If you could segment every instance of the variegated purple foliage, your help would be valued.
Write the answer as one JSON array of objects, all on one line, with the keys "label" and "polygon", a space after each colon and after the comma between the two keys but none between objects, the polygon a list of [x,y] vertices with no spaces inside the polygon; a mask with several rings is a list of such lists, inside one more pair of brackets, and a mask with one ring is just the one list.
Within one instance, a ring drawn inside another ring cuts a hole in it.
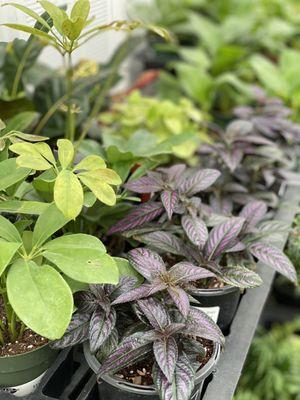
[{"label": "variegated purple foliage", "polygon": [[53,348],[64,348],[78,344],[88,340],[90,345],[90,349],[92,353],[97,353],[100,348],[104,351],[106,350],[110,352],[112,348],[117,345],[118,340],[118,336],[115,328],[117,316],[116,309],[111,303],[121,295],[133,289],[136,284],[136,279],[128,276],[122,276],[118,285],[90,285],[88,290],[83,292],[80,297],[80,300],[77,311],[73,315],[71,322],[66,332],[62,338],[52,343]]},{"label": "variegated purple foliage", "polygon": [[149,297],[158,292],[166,291],[183,316],[187,317],[190,309],[189,296],[185,289],[190,282],[216,276],[212,272],[207,269],[196,266],[189,262],[179,262],[168,269],[162,258],[155,252],[146,248],[138,248],[128,252],[128,258],[131,264],[136,270],[140,274],[146,279],[146,282],[140,286],[122,294],[112,303],[113,305],[130,302]]},{"label": "variegated purple foliage", "polygon": [[155,220],[164,213],[166,217],[162,216],[161,220],[167,219],[171,221],[173,214],[187,214],[196,215],[201,204],[201,200],[195,195],[208,189],[220,177],[220,172],[214,169],[187,169],[184,163],[167,168],[161,168],[156,171],[149,171],[147,175],[136,180],[129,182],[124,185],[126,189],[139,194],[152,194],[151,200],[135,207],[131,212],[110,229],[109,234],[124,232],[135,229]]},{"label": "variegated purple foliage", "polygon": [[153,356],[154,360],[153,371],[153,379],[162,400],[177,398],[188,400],[195,384],[195,358],[200,355],[205,356],[205,350],[196,338],[204,338],[219,344],[224,345],[224,338],[219,328],[205,313],[198,309],[191,309],[186,317],[178,316],[178,313],[172,311],[155,298],[150,298],[137,301],[136,314],[144,326],[143,330],[126,337],[121,342],[117,349],[110,354],[102,364],[98,376],[109,373],[115,373],[127,366],[133,365],[138,360]]},{"label": "variegated purple foliage", "polygon": [[293,282],[297,284],[297,276],[296,271],[292,263],[282,251],[274,245],[269,243],[272,236],[287,232],[288,228],[285,223],[275,220],[262,222],[266,217],[267,211],[267,207],[265,203],[261,201],[252,201],[243,208],[240,213],[240,217],[245,218],[245,225],[239,236],[239,243],[243,243],[247,249],[256,259],[273,268],[278,272],[286,277]]},{"label": "variegated purple foliage", "polygon": [[[140,240],[157,251],[162,252],[167,251],[169,254],[180,255],[186,260],[193,265],[193,270],[197,268],[204,268],[214,273],[211,277],[216,277],[226,284],[242,288],[256,287],[261,285],[262,281],[258,274],[246,266],[247,255],[243,254],[247,249],[247,245],[242,240],[241,235],[244,229],[246,221],[243,217],[231,217],[226,219],[209,230],[204,221],[198,217],[182,216],[182,231],[181,238],[169,232],[158,231],[154,233],[147,233],[140,236]],[[193,282],[199,279],[196,273],[186,288],[187,291],[193,292],[194,289]],[[235,254],[235,263],[231,262]],[[184,261],[176,265],[184,265]],[[156,241],[151,239],[155,235]]]},{"label": "variegated purple foliage", "polygon": [[[300,125],[294,123],[290,118],[291,110],[287,109],[279,99],[268,99],[265,93],[261,91],[254,106],[240,107],[235,110],[235,115],[238,119],[230,123],[225,129],[210,123],[209,127],[214,135],[215,139],[213,144],[203,145],[199,148],[200,160],[201,165],[209,166],[223,171],[223,178],[219,186],[222,201],[227,197],[236,203],[245,205],[249,200],[256,199],[267,201],[269,206],[275,208],[278,204],[278,197],[274,186],[275,182],[280,182],[286,179],[290,172],[296,165],[297,153],[300,141]],[[233,188],[227,191],[227,185],[233,183],[241,186],[236,192]]]}]

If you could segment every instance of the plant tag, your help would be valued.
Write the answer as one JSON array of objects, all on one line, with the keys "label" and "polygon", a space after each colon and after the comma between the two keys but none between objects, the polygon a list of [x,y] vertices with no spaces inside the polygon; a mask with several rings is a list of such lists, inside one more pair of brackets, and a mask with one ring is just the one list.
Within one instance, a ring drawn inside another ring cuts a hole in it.
[{"label": "plant tag", "polygon": [[33,380],[22,385],[17,386],[13,387],[1,388],[1,390],[0,391],[4,393],[8,393],[16,397],[23,397],[28,395],[34,392],[37,388],[41,380],[45,373],[45,371],[43,374]]},{"label": "plant tag", "polygon": [[220,311],[220,307],[216,306],[214,307],[196,307],[198,308],[204,312],[216,323],[217,323]]}]

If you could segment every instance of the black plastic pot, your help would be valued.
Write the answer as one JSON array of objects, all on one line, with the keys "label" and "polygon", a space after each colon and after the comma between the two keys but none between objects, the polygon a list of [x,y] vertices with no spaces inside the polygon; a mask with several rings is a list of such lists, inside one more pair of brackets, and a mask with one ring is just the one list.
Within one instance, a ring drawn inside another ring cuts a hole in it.
[{"label": "black plastic pot", "polygon": [[[104,375],[98,385],[99,396],[99,400],[109,399],[110,400],[160,400],[156,390],[153,386],[141,386],[128,383],[123,380],[114,378],[108,375]],[[198,372],[196,379],[196,384],[190,400],[200,400],[204,380],[209,376],[216,371],[216,367],[220,356],[220,346],[215,344],[213,355],[206,365]],[[96,357],[91,352],[88,343],[84,343],[84,354],[87,362],[90,367],[96,374],[100,367],[100,364]]]},{"label": "black plastic pot", "polygon": [[200,303],[193,303],[193,306],[202,309],[210,315],[218,325],[224,333],[228,332],[238,307],[241,295],[240,289],[235,287],[227,286],[226,287],[217,289],[198,289],[192,292],[192,296]]},{"label": "black plastic pot", "polygon": [[296,287],[291,283],[279,275],[275,280],[273,289],[273,293],[275,298],[279,304],[283,304],[289,306],[300,308],[300,299],[299,288]]},{"label": "black plastic pot", "polygon": [[[26,394],[35,389],[39,382],[37,380],[52,364],[57,357],[58,351],[50,348],[48,344],[27,353],[14,356],[4,357],[0,357],[0,387],[11,388],[16,388],[10,390],[16,393],[19,390],[23,390]],[[19,387],[23,385],[23,388]]]}]

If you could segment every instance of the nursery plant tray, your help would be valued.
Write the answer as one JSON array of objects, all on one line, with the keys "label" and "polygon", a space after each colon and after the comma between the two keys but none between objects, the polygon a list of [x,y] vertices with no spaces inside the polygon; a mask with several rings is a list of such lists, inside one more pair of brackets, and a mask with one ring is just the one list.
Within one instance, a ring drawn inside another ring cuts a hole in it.
[{"label": "nursery plant tray", "polygon": [[[232,324],[230,333],[226,338],[226,343],[225,350],[221,356],[218,368],[211,381],[208,385],[201,400],[231,400],[233,397],[252,341],[262,312],[270,291],[275,274],[275,271],[266,266],[262,263],[258,263],[258,271],[264,282],[262,286],[258,288],[249,290],[245,293],[241,300],[234,320]],[[288,186],[283,197],[275,219],[283,221],[291,225],[295,216],[299,209],[300,193],[300,186]],[[274,243],[282,249],[284,248],[289,234],[287,233]]]}]

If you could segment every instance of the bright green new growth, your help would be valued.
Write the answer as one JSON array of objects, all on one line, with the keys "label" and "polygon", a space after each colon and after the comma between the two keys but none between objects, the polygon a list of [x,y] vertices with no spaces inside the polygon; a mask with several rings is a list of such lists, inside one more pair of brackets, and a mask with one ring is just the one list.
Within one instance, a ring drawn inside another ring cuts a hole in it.
[{"label": "bright green new growth", "polygon": [[[197,109],[193,105],[187,98],[181,98],[178,104],[168,100],[161,100],[143,96],[136,90],[127,98],[126,102],[117,103],[113,105],[112,112],[101,113],[100,120],[104,125],[110,127],[107,135],[110,141],[112,134],[117,137],[131,139],[138,130],[143,129],[155,135],[159,143],[178,137],[183,134],[189,134],[189,140],[181,144],[173,146],[172,150],[177,157],[184,158],[190,158],[198,147],[202,140],[208,142],[208,138],[200,125],[204,119],[204,115]],[[106,140],[105,135],[104,131],[104,140]]]},{"label": "bright green new growth", "polygon": [[[85,283],[106,283],[117,284],[119,277],[117,262],[106,253],[106,249],[100,240],[95,237],[84,234],[70,234],[51,240],[51,236],[66,225],[70,221],[52,203],[38,219],[32,232],[25,230],[21,235],[13,224],[4,217],[0,215],[0,260],[1,292],[6,311],[11,340],[16,340],[22,333],[25,325],[37,333],[50,339],[56,339],[62,336],[70,321],[73,310],[73,301],[72,292],[64,277],[65,276],[75,281]],[[4,327],[0,324],[0,341],[4,344]]]},{"label": "bright green new growth", "polygon": [[16,163],[17,167],[25,168],[24,174],[31,170],[42,171],[47,171],[38,177],[39,182],[45,182],[50,180],[54,185],[53,192],[54,201],[58,209],[69,219],[75,219],[81,212],[84,202],[84,195],[90,191],[98,200],[107,205],[111,206],[116,203],[116,194],[110,185],[119,185],[122,183],[121,179],[115,171],[107,168],[105,162],[100,156],[92,155],[85,157],[79,164],[74,164],[74,158],[75,152],[73,144],[68,139],[60,139],[57,141],[58,153],[58,162],[55,158],[49,145],[45,143],[37,143],[35,144],[22,142],[14,143],[9,147],[11,151],[17,154]]}]

